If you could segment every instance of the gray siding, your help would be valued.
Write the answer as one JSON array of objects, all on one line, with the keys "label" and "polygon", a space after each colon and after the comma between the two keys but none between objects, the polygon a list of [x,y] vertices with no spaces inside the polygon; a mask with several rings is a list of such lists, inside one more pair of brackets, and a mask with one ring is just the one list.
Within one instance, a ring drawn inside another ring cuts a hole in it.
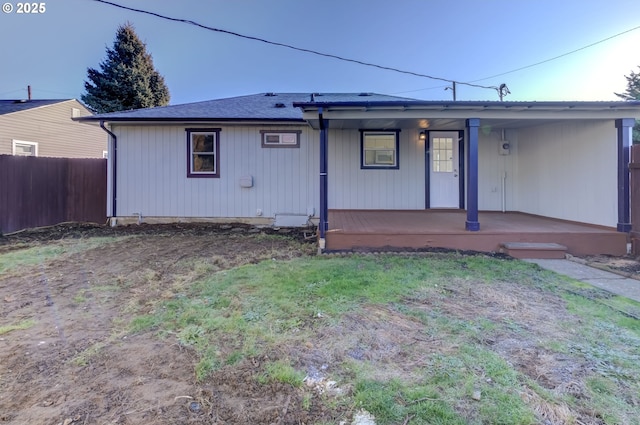
[{"label": "gray siding", "polygon": [[386,170],[360,169],[360,134],[358,130],[329,130],[329,195],[328,204],[330,209],[425,209],[425,160],[424,141],[419,141],[417,129],[404,129],[400,132],[399,149],[399,169]]},{"label": "gray siding", "polygon": [[[500,148],[503,142],[501,130],[495,130],[487,134],[480,133],[478,147],[479,160],[478,165],[478,204],[479,210],[490,211],[502,211],[504,197],[504,206],[507,211],[513,211],[515,207],[516,186],[517,178],[517,130],[506,130],[504,139],[510,143],[511,147],[509,155],[500,155]],[[503,193],[503,183],[506,188]]]},{"label": "gray siding", "polygon": [[[144,217],[195,218],[273,218],[278,213],[305,214],[311,210],[318,216],[319,202],[319,133],[305,125],[289,127],[277,126],[271,129],[296,129],[301,131],[299,148],[262,148],[260,131],[270,126],[222,126],[220,136],[220,178],[187,178],[187,143],[185,126],[118,125],[113,128],[118,137],[118,181],[117,216],[124,217],[140,214]],[[505,138],[512,143],[510,155],[500,155],[501,134],[498,130],[481,134],[479,142],[479,210],[501,210],[503,201],[502,182],[506,172],[505,209],[588,223],[614,226],[617,218],[616,201],[616,132],[612,121],[588,122],[582,121],[508,130]],[[330,209],[425,209],[425,160],[424,141],[419,141],[417,129],[405,128],[400,133],[399,170],[364,170],[360,168],[360,136],[358,130],[329,129],[329,182],[328,205]],[[246,175],[254,177],[253,188],[240,188],[240,178]],[[220,126],[202,124],[203,128]]]},{"label": "gray siding", "polygon": [[518,177],[516,183],[516,200],[515,209],[524,212],[563,219],[609,226],[617,226],[617,135],[613,120],[608,121],[576,121],[529,128],[520,130],[518,137]]},{"label": "gray siding", "polygon": [[[187,147],[185,126],[114,126],[113,130],[118,137],[117,216],[130,216],[141,213],[145,217],[191,217],[252,218],[259,217],[258,210],[262,210],[262,217],[273,217],[280,213],[306,214],[309,209],[313,209],[317,215],[319,199],[317,138],[309,127],[296,127],[301,131],[299,148],[262,148],[260,130],[271,127],[223,126],[220,133],[220,178],[187,178]],[[254,186],[250,188],[240,188],[240,178],[246,175],[253,176]],[[213,125],[203,125],[202,127],[220,127]],[[278,125],[274,130],[286,128]]]},{"label": "gray siding", "polygon": [[103,158],[103,151],[107,150],[107,137],[105,132],[96,125],[82,124],[72,121],[72,108],[77,108],[81,116],[92,115],[80,102],[74,100],[67,100],[59,103],[4,115],[0,115],[0,154],[13,154],[13,140],[32,142],[38,143],[38,157]]}]

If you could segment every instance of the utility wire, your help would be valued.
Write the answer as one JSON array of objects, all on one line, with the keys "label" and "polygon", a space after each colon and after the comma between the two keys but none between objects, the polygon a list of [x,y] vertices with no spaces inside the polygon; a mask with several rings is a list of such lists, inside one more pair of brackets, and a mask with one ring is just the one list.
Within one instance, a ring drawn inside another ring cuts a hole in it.
[{"label": "utility wire", "polygon": [[297,47],[292,45],[267,40],[262,38],[246,35],[201,24],[191,20],[175,18],[144,10],[133,8],[104,0],[94,0],[94,1],[127,10],[152,16],[171,21],[184,23],[202,28],[211,31],[217,32],[263,43],[286,48],[316,55],[376,68],[424,78],[474,87],[497,90],[500,88],[493,86],[486,86],[443,78],[400,69],[392,67],[380,65],[340,56],[309,49]]},{"label": "utility wire", "polygon": [[[472,80],[471,83],[482,81],[513,73],[530,68],[567,56],[597,45],[633,31],[640,29],[640,25],[608,37],[582,47],[573,50],[548,59],[538,62],[501,73],[479,79]],[[434,87],[398,92],[396,93],[406,93],[441,88],[444,86]]]},{"label": "utility wire", "polygon": [[27,89],[17,89],[9,91],[1,93],[0,92],[0,96],[2,96],[13,93],[20,92],[25,90]]},{"label": "utility wire", "polygon": [[640,25],[611,36],[600,40],[590,44],[571,51],[536,63],[518,68],[513,70],[501,73],[487,77],[475,80],[473,82],[483,81],[489,79],[501,76],[519,71],[543,64],[552,61],[589,48],[607,41],[630,32],[640,29]]}]

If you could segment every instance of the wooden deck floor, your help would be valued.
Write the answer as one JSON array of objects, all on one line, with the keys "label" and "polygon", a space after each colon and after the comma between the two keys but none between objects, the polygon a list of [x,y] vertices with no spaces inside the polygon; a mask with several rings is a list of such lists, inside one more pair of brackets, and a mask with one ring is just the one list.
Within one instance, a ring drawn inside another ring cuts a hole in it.
[{"label": "wooden deck floor", "polygon": [[466,212],[457,210],[391,211],[365,210],[330,210],[329,215],[329,230],[326,235],[326,250],[393,249],[421,249],[438,247],[465,250],[492,252],[499,251],[501,243],[514,242],[557,243],[567,247],[570,254],[577,255],[592,255],[596,254],[625,255],[627,248],[627,235],[613,229],[518,213],[484,212],[479,213],[480,231],[470,232],[465,230]]}]

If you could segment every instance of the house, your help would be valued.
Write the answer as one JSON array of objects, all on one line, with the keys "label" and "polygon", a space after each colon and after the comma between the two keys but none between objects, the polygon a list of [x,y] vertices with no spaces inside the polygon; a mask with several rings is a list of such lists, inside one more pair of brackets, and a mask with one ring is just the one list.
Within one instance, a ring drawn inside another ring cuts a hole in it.
[{"label": "house", "polygon": [[92,114],[82,103],[74,99],[48,99],[46,100],[0,100],[0,154],[48,157],[91,158],[105,158],[107,151],[107,136],[102,130],[96,127],[84,126],[72,120],[72,118],[84,117]]},{"label": "house", "polygon": [[78,121],[99,123],[110,136],[108,214],[114,224],[133,221],[239,221],[270,225],[317,224],[321,250],[440,247],[489,251],[518,249],[518,244],[533,244],[535,248],[567,251],[574,254],[625,254],[630,226],[629,185],[629,149],[634,119],[640,116],[640,102],[534,102],[426,101],[367,93],[344,94],[267,93],[187,104],[81,117]]}]

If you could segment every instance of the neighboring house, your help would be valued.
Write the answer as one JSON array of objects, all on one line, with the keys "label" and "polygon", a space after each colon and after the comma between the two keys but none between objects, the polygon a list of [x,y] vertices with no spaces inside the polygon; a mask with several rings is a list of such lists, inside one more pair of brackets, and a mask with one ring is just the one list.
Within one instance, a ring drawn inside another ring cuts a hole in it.
[{"label": "neighboring house", "polygon": [[60,100],[50,100],[0,100],[0,154],[48,157],[88,158],[105,158],[107,153],[107,135],[97,126],[83,126],[71,119],[85,117],[92,114],[82,103],[74,99]]},{"label": "neighboring house", "polygon": [[396,247],[426,248],[435,246],[492,251],[507,242],[563,243],[571,253],[624,253],[630,227],[628,166],[631,129],[640,112],[640,102],[527,102],[425,101],[373,94],[332,94],[270,93],[83,117],[79,121],[101,123],[110,134],[108,215],[113,222],[146,221],[226,220],[280,225],[303,224],[310,220],[319,226],[320,248],[332,249]]}]

